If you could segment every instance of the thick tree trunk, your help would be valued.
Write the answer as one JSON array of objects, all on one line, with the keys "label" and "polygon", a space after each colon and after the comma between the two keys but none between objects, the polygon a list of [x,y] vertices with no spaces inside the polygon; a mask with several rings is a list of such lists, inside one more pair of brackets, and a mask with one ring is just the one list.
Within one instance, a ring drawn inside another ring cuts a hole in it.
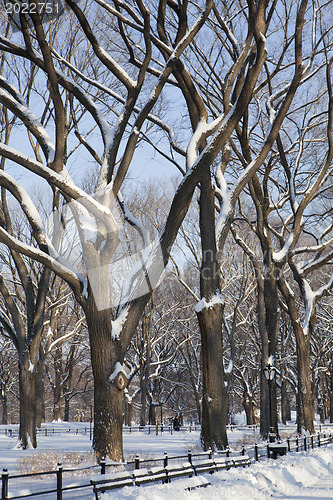
[{"label": "thick tree trunk", "polygon": [[[270,250],[266,247],[266,253],[264,256],[264,262],[267,257],[264,281],[265,322],[268,341],[268,360],[275,366],[277,343],[278,345],[278,336],[279,320],[280,316],[279,311],[279,303],[277,282],[277,278],[279,271],[275,266],[271,264],[269,256]],[[270,429],[278,436],[278,420],[277,397],[276,375],[268,388],[268,404],[270,413],[269,417]],[[264,363],[266,363],[266,359],[263,359]]]},{"label": "thick tree trunk", "polygon": [[291,294],[283,279],[279,279],[279,285],[280,289],[287,303],[297,347],[297,377],[298,379],[296,399],[297,403],[297,430],[299,434],[304,430],[312,435],[314,432],[314,410],[312,396],[311,371],[310,356],[311,326],[314,316],[310,322],[310,328],[306,336],[300,323],[297,305],[293,294]]},{"label": "thick tree trunk", "polygon": [[223,351],[221,327],[222,323],[223,304],[216,304],[212,307],[206,308],[197,313],[201,331],[202,345],[203,383],[202,416],[202,426],[201,439],[203,447],[206,451],[210,446],[213,449],[224,449],[228,445],[226,429],[227,421],[227,394],[225,386],[225,381],[223,361]]},{"label": "thick tree trunk", "polygon": [[314,410],[312,400],[311,378],[310,357],[310,335],[304,336],[303,332],[301,329],[300,325],[296,325],[297,331],[296,340],[297,338],[297,367],[298,381],[297,404],[297,430],[299,434],[304,430],[312,435],[314,432]]},{"label": "thick tree trunk", "polygon": [[250,426],[255,424],[254,407],[254,403],[253,399],[245,396],[244,395],[242,403],[245,411],[246,417],[246,424]]},{"label": "thick tree trunk", "polygon": [[19,362],[19,375],[20,397],[20,418],[19,435],[20,447],[26,449],[32,446],[35,448],[37,447],[36,430],[36,419],[35,396],[35,373],[34,371],[35,367],[29,366],[30,361],[28,356],[26,356]]},{"label": "thick tree trunk", "polygon": [[152,400],[150,401],[149,410],[149,424],[151,425],[155,425],[156,423],[156,406]]},{"label": "thick tree trunk", "polygon": [[115,461],[123,461],[122,419],[123,420],[123,399],[124,387],[120,390],[116,385],[117,379],[112,379],[111,376],[119,359],[119,354],[118,352],[120,340],[112,340],[112,329],[111,324],[110,311],[107,309],[101,311],[97,309],[92,297],[85,312],[88,325],[90,340],[92,369],[94,377],[94,428],[93,447],[98,461],[105,457]]},{"label": "thick tree trunk", "polygon": [[201,439],[203,448],[222,449],[226,448],[228,444],[226,428],[228,416],[228,405],[223,358],[223,346],[222,329],[224,309],[221,298],[221,282],[219,258],[216,245],[214,191],[211,181],[209,170],[201,180],[200,207],[200,226],[202,257],[202,263],[200,273],[200,290],[203,306],[196,309],[201,335],[202,379],[203,383]]}]

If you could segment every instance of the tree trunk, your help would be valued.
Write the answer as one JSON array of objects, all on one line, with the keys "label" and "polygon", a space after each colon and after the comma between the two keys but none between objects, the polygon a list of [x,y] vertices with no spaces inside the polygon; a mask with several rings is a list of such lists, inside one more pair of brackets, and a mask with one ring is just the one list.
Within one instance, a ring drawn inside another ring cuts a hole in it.
[{"label": "tree trunk", "polygon": [[152,400],[150,400],[149,411],[149,424],[151,425],[155,425],[156,423],[156,406]]},{"label": "tree trunk", "polygon": [[20,420],[19,435],[20,447],[27,450],[31,445],[35,448],[37,447],[36,430],[36,419],[35,396],[35,373],[34,371],[35,367],[30,366],[29,356],[24,356],[24,358],[20,360],[19,367],[20,404]]},{"label": "tree trunk", "polygon": [[2,424],[8,424],[8,400],[6,387],[5,386],[2,390]]},{"label": "tree trunk", "polygon": [[54,395],[53,418],[56,422],[62,419],[62,388],[61,384],[62,364],[62,348],[58,345],[55,352],[54,367],[55,376],[54,380],[53,397]]},{"label": "tree trunk", "polygon": [[314,434],[314,411],[312,401],[311,379],[310,358],[310,335],[305,336],[299,324],[297,326],[297,333],[296,337],[297,341],[297,369],[298,381],[297,404],[297,429],[298,433],[301,433],[303,429],[311,434]]},{"label": "tree trunk", "polygon": [[[69,422],[70,420],[70,400],[68,396],[65,396],[64,399],[64,420],[65,422]],[[65,391],[65,388],[64,389]]]},{"label": "tree trunk", "polygon": [[318,407],[318,411],[320,418],[320,423],[323,424],[325,423],[325,408],[324,401],[320,401]]},{"label": "tree trunk", "polygon": [[287,382],[283,381],[281,385],[281,403],[282,423],[286,426],[287,422],[291,420],[291,413],[290,404],[287,392]]},{"label": "tree trunk", "polygon": [[125,425],[129,426],[130,427],[132,423],[132,417],[133,403],[132,401],[128,401],[126,397],[125,399]]},{"label": "tree trunk", "polygon": [[213,449],[224,449],[228,445],[226,429],[227,421],[227,394],[224,382],[225,380],[224,374],[223,357],[222,333],[221,331],[223,308],[223,304],[215,304],[214,307],[206,308],[197,313],[200,326],[202,342],[203,384],[202,413],[202,426],[201,439],[203,447],[206,451],[210,446]]},{"label": "tree trunk", "polygon": [[145,426],[146,424],[146,400],[147,402],[146,395],[146,388],[145,384],[141,384],[140,382],[140,386],[142,387],[141,396],[140,415],[140,426]]},{"label": "tree trunk", "polygon": [[35,377],[36,403],[36,426],[41,429],[41,425],[45,420],[45,403],[44,398],[45,394],[44,375],[44,362],[38,364],[37,369]]},{"label": "tree trunk", "polygon": [[116,385],[117,379],[110,380],[110,377],[114,371],[116,363],[120,361],[118,352],[120,340],[112,340],[112,327],[109,309],[99,311],[91,297],[85,312],[88,326],[90,340],[92,368],[94,377],[94,428],[93,447],[98,461],[105,457],[115,461],[123,461],[122,419],[123,420],[123,399],[124,387],[120,390]]},{"label": "tree trunk", "polygon": [[223,346],[222,329],[224,309],[221,298],[221,279],[219,258],[216,245],[214,191],[209,170],[201,179],[200,204],[200,225],[202,260],[200,272],[200,292],[203,303],[201,308],[196,311],[199,323],[201,336],[202,379],[203,383],[201,439],[202,445],[205,450],[209,448],[216,449],[224,449],[228,445],[226,428],[228,416],[228,406],[223,357]]},{"label": "tree trunk", "polygon": [[254,409],[254,404],[253,399],[245,396],[244,395],[242,403],[245,411],[246,417],[246,425],[250,426],[255,424]]}]

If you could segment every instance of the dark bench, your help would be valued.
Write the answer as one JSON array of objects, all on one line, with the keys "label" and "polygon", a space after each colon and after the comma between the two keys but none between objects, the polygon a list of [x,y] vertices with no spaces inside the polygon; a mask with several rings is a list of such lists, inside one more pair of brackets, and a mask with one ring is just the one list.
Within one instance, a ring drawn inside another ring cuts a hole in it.
[{"label": "dark bench", "polygon": [[269,456],[270,458],[277,459],[279,455],[280,456],[286,455],[288,450],[288,446],[287,443],[270,443],[268,444]]}]

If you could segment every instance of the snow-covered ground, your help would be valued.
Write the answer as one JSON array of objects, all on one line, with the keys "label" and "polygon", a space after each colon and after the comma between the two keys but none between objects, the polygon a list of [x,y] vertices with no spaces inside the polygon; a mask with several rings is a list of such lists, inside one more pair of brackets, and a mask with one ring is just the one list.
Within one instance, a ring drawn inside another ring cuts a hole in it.
[{"label": "snow-covered ground", "polygon": [[323,499],[333,499],[333,445],[307,452],[294,453],[276,460],[265,461],[255,464],[248,468],[234,469],[218,472],[212,475],[206,475],[212,485],[192,491],[184,491],[182,479],[167,485],[152,486],[137,488],[126,487],[122,490],[103,495],[103,500],[171,500],[181,500],[185,499],[198,500],[244,499],[253,500],[267,500],[271,498],[278,498],[310,500],[319,498]]},{"label": "snow-covered ground", "polygon": [[[256,499],[283,498],[309,500],[319,498],[333,499],[333,445],[309,451],[309,452],[292,453],[276,460],[263,460],[248,467],[220,472],[206,476],[212,485],[191,491],[185,491],[184,487],[190,480],[176,480],[170,484],[138,487],[128,487],[104,495],[102,500],[123,500],[127,499],[146,500],[161,500],[200,499]],[[70,460],[71,455],[82,455],[85,461],[91,461],[91,443],[88,433],[84,435],[67,432],[61,435],[38,435],[38,449],[23,451],[15,448],[16,439],[2,434],[3,430],[0,425],[0,468],[7,467],[11,474],[27,469],[31,459],[31,464],[37,464],[40,456],[40,471],[47,462],[46,457],[54,455],[54,460],[62,460],[67,468],[66,460]],[[126,457],[132,457],[138,453],[141,458],[162,457],[166,450],[170,456],[185,454],[190,448],[194,452],[199,452],[199,431],[188,433],[179,432],[171,434],[166,432],[158,435],[135,432],[124,436],[124,449]],[[251,430],[243,434],[242,429],[229,433],[230,443],[235,446],[259,440],[259,436]],[[86,425],[73,423],[70,430]],[[93,496],[87,490],[85,499],[92,500]],[[55,424],[61,427],[68,430],[68,424]]]}]

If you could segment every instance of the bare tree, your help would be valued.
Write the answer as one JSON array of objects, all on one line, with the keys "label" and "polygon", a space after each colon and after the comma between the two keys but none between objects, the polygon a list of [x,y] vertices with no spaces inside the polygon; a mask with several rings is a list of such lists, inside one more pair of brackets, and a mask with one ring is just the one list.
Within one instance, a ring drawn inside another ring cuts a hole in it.
[{"label": "bare tree", "polygon": [[[27,193],[19,183],[3,169],[1,173],[1,185],[20,202],[39,249],[25,244],[16,236],[1,226],[0,239],[18,254],[25,254],[52,269],[70,285],[85,313],[89,331],[95,387],[94,449],[99,457],[107,455],[117,460],[122,459],[122,400],[126,377],[122,368],[125,355],[138,321],[151,293],[146,284],[147,270],[154,287],[168,258],[180,225],[188,209],[195,187],[226,143],[248,103],[265,59],[265,1],[257,7],[249,1],[248,38],[244,49],[232,64],[227,88],[231,91],[238,75],[245,72],[236,100],[212,122],[183,55],[203,31],[210,32],[208,21],[215,3],[208,0],[200,6],[185,3],[178,6],[162,1],[150,11],[141,0],[128,5],[116,0],[112,6],[101,1],[80,8],[75,2],[67,0],[68,13],[53,23],[43,25],[39,14],[22,15],[15,37],[0,36],[0,47],[4,54],[4,65],[10,64],[9,55],[13,54],[18,61],[29,61],[32,68],[38,68],[38,78],[47,85],[49,120],[54,123],[55,141],[51,139],[46,126],[33,114],[23,93],[5,78],[1,80],[1,101],[4,107],[24,123],[28,135],[33,138],[33,157],[23,153],[14,145],[0,143],[0,151],[4,162],[8,160],[37,175],[66,200],[66,204],[59,204],[58,217],[55,212],[55,225],[66,219],[60,213],[68,204],[77,225],[85,264],[84,276],[60,258],[55,245],[45,233],[42,222]],[[120,192],[132,161],[140,136],[148,139],[149,131],[157,128],[170,139],[171,150],[154,149],[179,169],[183,177],[174,195],[169,212],[157,241],[150,245],[143,227],[130,214]],[[147,249],[143,266],[129,277],[118,307],[110,308],[110,276],[104,270],[115,254],[119,239],[119,228],[112,210],[116,201],[121,206],[126,220],[139,230]],[[70,119],[81,148],[102,166],[95,199],[77,188],[64,165],[71,128],[67,126]],[[163,90],[170,85],[181,89],[193,130],[189,138],[187,152],[180,146],[170,125],[151,113],[161,97]],[[82,43],[68,47],[62,44],[62,31],[54,29],[61,22],[68,33],[67,22],[81,37]],[[87,130],[99,129],[101,143],[96,147],[87,140]],[[89,51],[90,65],[82,69],[77,64],[83,51]],[[100,28],[106,22],[117,34],[111,41]],[[125,53],[131,63],[120,66],[113,56]],[[84,125],[79,126],[78,113],[88,115]],[[99,76],[102,72],[105,76],[101,83]],[[222,50],[224,41],[218,40]],[[34,99],[38,100],[38,93],[34,92]],[[104,106],[99,107],[103,95]],[[186,166],[178,165],[185,160]]]}]

